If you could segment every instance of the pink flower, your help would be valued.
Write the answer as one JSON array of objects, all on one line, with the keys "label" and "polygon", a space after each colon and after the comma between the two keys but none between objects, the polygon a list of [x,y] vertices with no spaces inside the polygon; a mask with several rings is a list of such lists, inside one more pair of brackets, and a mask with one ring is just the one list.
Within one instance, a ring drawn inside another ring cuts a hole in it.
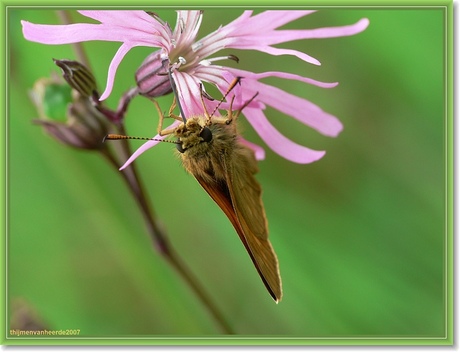
[{"label": "pink flower", "polygon": [[[267,11],[254,15],[252,11],[244,11],[240,17],[199,40],[196,39],[203,15],[202,11],[177,11],[177,22],[174,31],[156,16],[142,11],[78,11],[83,15],[99,21],[101,24],[40,25],[22,21],[24,37],[29,40],[46,44],[62,44],[94,40],[117,41],[122,43],[109,67],[106,89],[101,96],[101,100],[108,97],[112,89],[116,71],[122,59],[131,48],[141,46],[160,48],[160,60],[167,59],[176,66],[173,77],[179,93],[179,99],[186,116],[203,115],[200,99],[200,82],[207,82],[217,86],[221,92],[225,92],[232,77],[238,76],[243,78],[237,101],[244,103],[258,91],[258,96],[243,112],[248,121],[271,149],[288,160],[299,163],[309,163],[320,159],[325,153],[294,143],[274,128],[266,118],[263,110],[267,105],[288,115],[327,136],[335,137],[340,133],[343,127],[340,121],[311,102],[259,81],[266,77],[277,77],[283,79],[295,80],[325,88],[335,87],[338,83],[325,83],[298,75],[282,72],[255,73],[214,64],[219,60],[232,59],[232,56],[218,57],[211,57],[224,48],[259,51],[272,55],[291,55],[311,64],[320,65],[318,60],[304,53],[294,50],[278,48],[272,45],[303,39],[340,37],[354,35],[366,29],[369,23],[368,19],[361,19],[354,25],[313,29],[285,30],[277,30],[284,25],[315,11]],[[146,150],[156,145],[158,141],[148,141],[135,152],[125,165],[126,166]],[[264,158],[264,152],[262,148],[242,139],[242,142],[253,148],[259,160]],[[216,104],[210,102],[210,111]],[[159,139],[164,137],[154,136]]]}]

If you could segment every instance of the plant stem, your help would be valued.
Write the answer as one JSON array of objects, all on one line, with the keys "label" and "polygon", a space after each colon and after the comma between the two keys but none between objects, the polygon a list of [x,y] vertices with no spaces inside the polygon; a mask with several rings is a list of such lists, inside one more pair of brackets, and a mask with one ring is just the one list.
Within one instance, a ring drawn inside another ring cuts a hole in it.
[{"label": "plant stem", "polygon": [[[227,334],[234,334],[234,332],[227,322],[222,314],[212,301],[209,296],[196,278],[176,253],[170,244],[162,230],[157,226],[157,222],[143,191],[142,185],[134,162],[129,167],[124,170],[121,174],[127,185],[131,191],[139,206],[146,221],[149,233],[156,248],[190,287],[220,326],[223,332]],[[118,171],[119,164],[112,154],[106,148],[102,149],[103,154]]]}]

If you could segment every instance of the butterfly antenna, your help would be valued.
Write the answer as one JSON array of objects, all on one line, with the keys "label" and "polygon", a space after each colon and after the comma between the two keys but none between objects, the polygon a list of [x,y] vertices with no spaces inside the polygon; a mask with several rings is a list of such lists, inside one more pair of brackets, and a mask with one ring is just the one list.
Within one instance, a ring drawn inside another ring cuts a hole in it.
[{"label": "butterfly antenna", "polygon": [[228,95],[233,89],[236,85],[240,83],[241,79],[241,77],[236,77],[230,84],[226,92],[220,100],[219,102],[210,115],[211,118],[214,114],[219,108]]},{"label": "butterfly antenna", "polygon": [[128,140],[126,139],[135,140],[148,140],[162,142],[166,142],[171,143],[178,144],[177,142],[169,140],[158,139],[146,137],[129,136],[117,134],[107,134],[103,139],[103,143],[107,140]]}]

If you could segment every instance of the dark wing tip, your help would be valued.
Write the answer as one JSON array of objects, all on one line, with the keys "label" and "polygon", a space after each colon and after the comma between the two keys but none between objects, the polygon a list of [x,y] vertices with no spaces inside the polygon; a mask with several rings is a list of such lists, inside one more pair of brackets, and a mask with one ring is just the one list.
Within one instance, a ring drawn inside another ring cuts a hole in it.
[{"label": "dark wing tip", "polygon": [[263,281],[270,295],[277,305],[281,301],[282,297],[281,285],[279,288],[279,292],[274,292],[274,291],[266,281],[264,277],[261,275]]}]

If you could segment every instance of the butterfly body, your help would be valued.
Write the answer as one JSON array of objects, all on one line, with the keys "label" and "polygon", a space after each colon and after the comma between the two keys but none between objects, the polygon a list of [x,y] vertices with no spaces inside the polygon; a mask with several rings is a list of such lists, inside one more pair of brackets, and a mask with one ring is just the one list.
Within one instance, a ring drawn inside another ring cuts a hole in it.
[{"label": "butterfly body", "polygon": [[225,213],[233,225],[251,258],[268,291],[276,302],[280,300],[282,295],[281,282],[277,257],[268,239],[268,227],[264,208],[261,197],[262,190],[254,175],[258,170],[257,163],[253,151],[238,141],[238,133],[236,127],[236,121],[218,117],[207,119],[198,116],[190,118],[175,129],[174,134],[178,141],[178,148],[184,168],[197,179],[200,184]]},{"label": "butterfly body", "polygon": [[[184,167],[199,183],[224,212],[234,227],[247,251],[265,286],[275,302],[280,302],[282,295],[282,288],[277,257],[268,238],[268,227],[264,208],[261,197],[262,190],[254,175],[258,172],[257,162],[253,151],[241,143],[236,126],[237,118],[243,109],[249,105],[257,95],[256,94],[236,111],[231,110],[235,96],[231,99],[226,117],[213,116],[219,106],[215,107],[213,112],[209,114],[202,95],[203,115],[185,117],[180,106],[182,116],[175,115],[173,111],[176,106],[176,97],[170,108],[168,116],[182,122],[178,126],[162,129],[163,121],[165,117],[158,103],[153,100],[159,115],[158,132],[160,136],[174,136],[176,140],[168,142],[175,143]],[[103,138],[109,140],[124,139],[146,139],[144,138],[110,134]],[[219,103],[219,105],[235,85],[239,83],[239,77],[233,81],[226,94]]]}]

